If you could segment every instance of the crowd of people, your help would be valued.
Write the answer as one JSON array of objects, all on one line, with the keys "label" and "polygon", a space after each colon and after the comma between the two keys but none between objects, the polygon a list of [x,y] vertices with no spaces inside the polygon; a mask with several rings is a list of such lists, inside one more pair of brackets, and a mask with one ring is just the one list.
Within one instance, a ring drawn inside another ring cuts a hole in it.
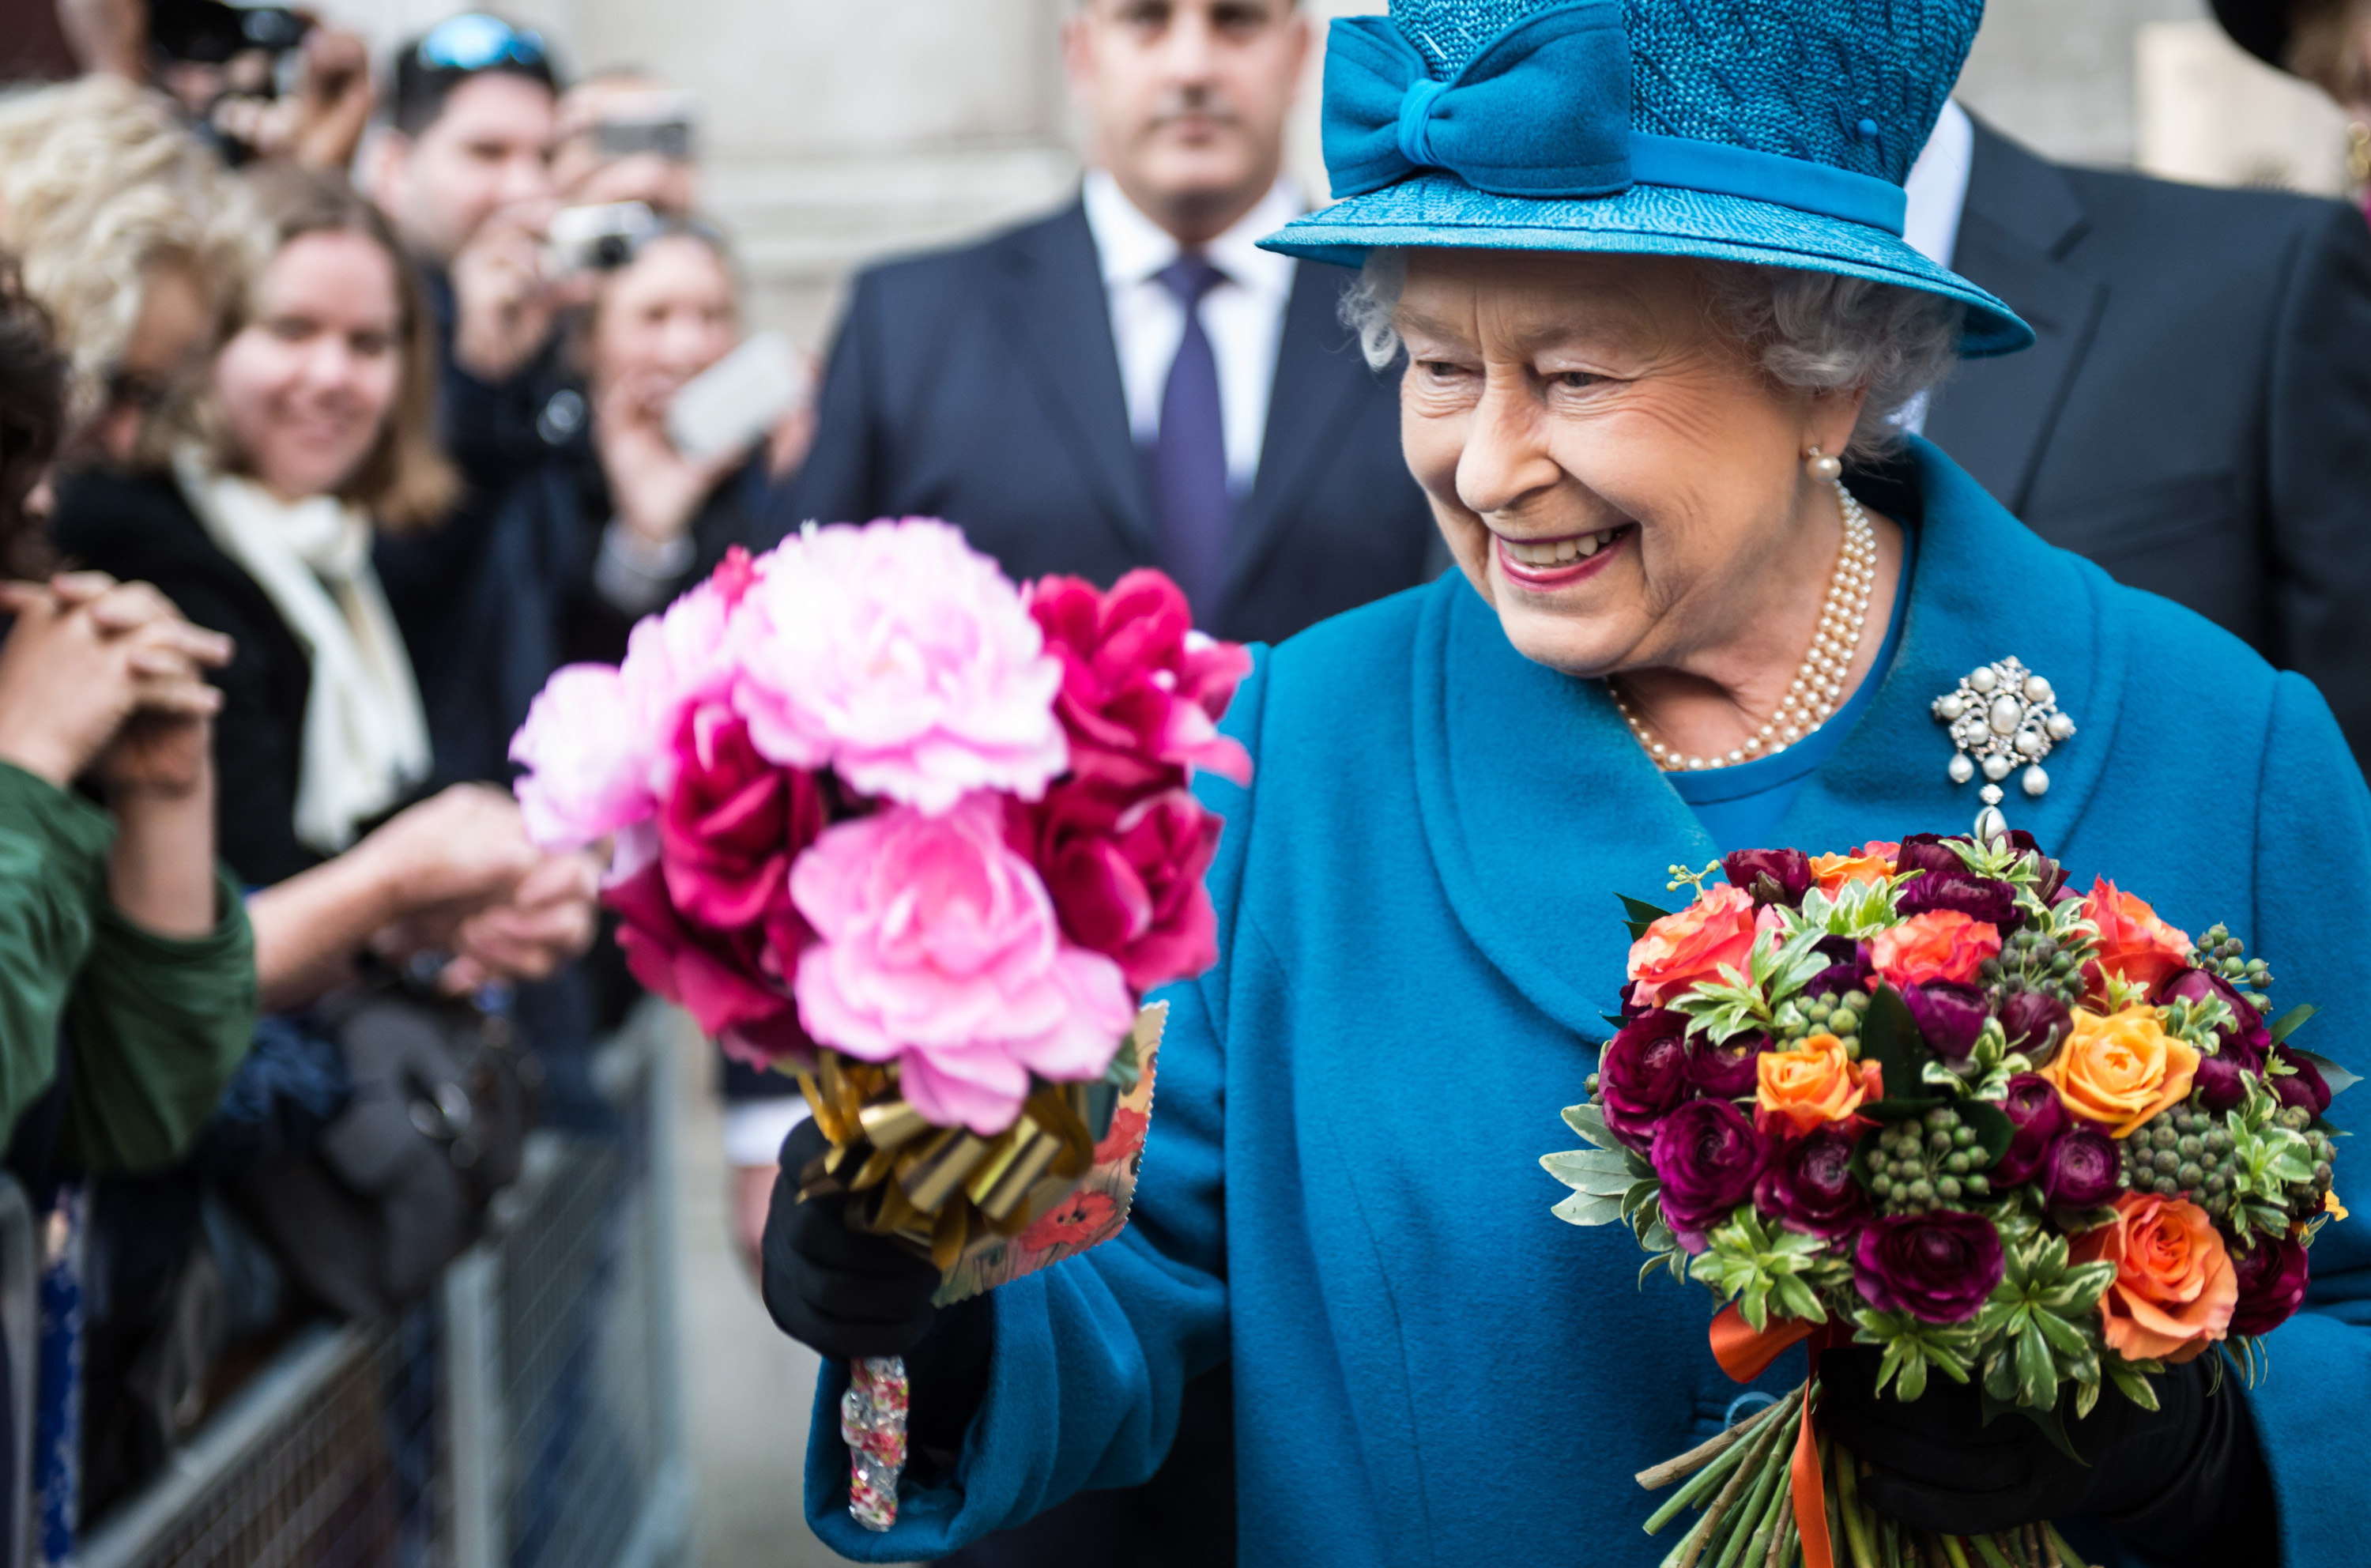
[{"label": "crowd of people", "polygon": [[[1015,577],[1167,569],[1212,633],[1263,643],[1474,565],[1444,499],[1517,477],[1417,467],[1420,405],[1402,402],[1399,278],[1347,248],[1261,248],[1312,205],[1284,160],[1286,126],[1314,38],[1294,0],[1078,0],[1062,36],[1089,167],[1075,201],[983,242],[863,271],[811,395],[779,396],[722,445],[688,439],[677,398],[747,342],[731,242],[702,209],[695,104],[638,69],[565,77],[547,40],[493,14],[456,15],[374,63],[358,40],[297,17],[271,38],[226,6],[75,0],[58,8],[80,75],[0,90],[0,1083],[10,1169],[43,1212],[88,1212],[91,1301],[80,1506],[91,1516],[139,1482],[202,1415],[218,1359],[315,1311],[399,1311],[464,1244],[525,1122],[599,1130],[586,1055],[640,995],[599,924],[600,859],[537,849],[509,793],[509,741],[553,670],[620,658],[632,627],[742,548],[761,551],[805,521],[944,515]],[[2035,349],[1920,379],[1882,439],[1849,429],[1829,449],[1873,466],[1917,430],[2040,536],[2201,614],[2321,689],[2357,756],[2371,747],[2371,228],[2343,204],[2266,192],[2213,191],[2053,165],[1945,100],[1921,149],[1903,152],[1907,244],[2030,322]],[[1225,1562],[1236,1550],[1234,1372],[1189,1363],[1142,1484],[1086,1492],[954,1551],[964,1563]],[[721,1059],[737,1237],[768,1289],[829,1301],[839,1276],[764,1242],[784,1146],[805,1114],[794,1084]],[[332,1129],[385,1101],[434,1155],[416,1189],[376,1194],[341,1179]],[[2242,41],[2360,97],[2359,39],[2229,0],[2225,19]],[[462,1042],[417,1095],[352,1043],[361,1017],[428,1020]],[[435,1244],[398,1262],[387,1238],[425,1225]],[[1750,332],[1805,332],[1785,297]],[[867,1354],[862,1324],[819,1350]]]}]

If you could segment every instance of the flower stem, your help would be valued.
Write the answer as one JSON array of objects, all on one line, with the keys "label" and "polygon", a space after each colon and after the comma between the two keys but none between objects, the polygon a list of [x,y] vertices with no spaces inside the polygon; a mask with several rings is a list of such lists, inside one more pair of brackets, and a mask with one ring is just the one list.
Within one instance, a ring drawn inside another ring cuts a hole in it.
[{"label": "flower stem", "polygon": [[1758,1431],[1764,1421],[1776,1417],[1785,1401],[1775,1401],[1748,1419],[1729,1427],[1688,1452],[1636,1473],[1635,1482],[1643,1489],[1654,1491],[1692,1474],[1718,1458],[1741,1440]]},{"label": "flower stem", "polygon": [[2055,1554],[2065,1568],[2089,1568],[2088,1564],[2065,1539],[2053,1524],[2043,1521],[2041,1528],[2045,1542]]},{"label": "flower stem", "polygon": [[[1692,1505],[1713,1486],[1733,1471],[1748,1456],[1752,1446],[1749,1443],[1734,1444],[1697,1470],[1693,1478],[1652,1514],[1644,1527],[1648,1534],[1655,1534],[1684,1507]],[[1776,1414],[1800,1402],[1801,1390],[1798,1390],[1769,1409]],[[1765,1433],[1768,1418],[1749,1427],[1756,1441]]]},{"label": "flower stem", "polygon": [[1694,1568],[1706,1548],[1711,1544],[1719,1525],[1735,1505],[1749,1482],[1758,1480],[1764,1462],[1783,1423],[1774,1422],[1765,1424],[1751,1442],[1743,1461],[1731,1472],[1729,1481],[1707,1509],[1703,1522],[1692,1532],[1676,1557],[1675,1568]]},{"label": "flower stem", "polygon": [[2012,1568],[2009,1559],[2003,1555],[1991,1538],[1979,1534],[1967,1539],[1983,1559],[1986,1568]]},{"label": "flower stem", "polygon": [[1784,1422],[1743,1506],[1736,1514],[1737,1523],[1715,1562],[1715,1568],[1736,1568],[1749,1546],[1771,1527],[1770,1507],[1773,1495],[1786,1473],[1792,1424]]},{"label": "flower stem", "polygon": [[1868,1521],[1859,1503],[1855,1458],[1839,1445],[1833,1449],[1837,1482],[1838,1505],[1854,1568],[1879,1568],[1869,1533]]},{"label": "flower stem", "polygon": [[1973,1568],[1959,1538],[1944,1534],[1940,1539],[1947,1559],[1953,1568]]}]

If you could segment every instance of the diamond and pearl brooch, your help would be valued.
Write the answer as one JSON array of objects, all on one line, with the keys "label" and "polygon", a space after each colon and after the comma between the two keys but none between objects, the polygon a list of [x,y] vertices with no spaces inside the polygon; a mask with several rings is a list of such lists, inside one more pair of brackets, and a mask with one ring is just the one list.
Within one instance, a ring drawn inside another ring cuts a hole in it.
[{"label": "diamond and pearl brooch", "polygon": [[2028,797],[2040,798],[2050,787],[2050,778],[2041,764],[2054,746],[2077,733],[2074,721],[2056,707],[2056,695],[2050,682],[2011,657],[1975,669],[1962,678],[1955,690],[1935,699],[1931,711],[1937,721],[1947,723],[1957,750],[1947,767],[1953,783],[1968,783],[1980,770],[1986,781],[1979,792],[1986,807],[1996,807],[2003,799],[2002,782],[2021,766],[2020,788]]}]

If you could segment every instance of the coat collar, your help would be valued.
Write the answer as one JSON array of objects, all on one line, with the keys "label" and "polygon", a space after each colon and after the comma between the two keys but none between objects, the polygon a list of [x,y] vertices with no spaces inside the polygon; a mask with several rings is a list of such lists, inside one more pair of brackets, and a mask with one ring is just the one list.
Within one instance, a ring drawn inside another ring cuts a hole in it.
[{"label": "coat collar", "polygon": [[[1575,1033],[1602,1041],[1618,1000],[1628,944],[1614,896],[1620,893],[1671,906],[1667,868],[1678,862],[1700,867],[1718,851],[1692,813],[1635,744],[1600,682],[1572,679],[1521,657],[1505,639],[1495,614],[1456,572],[1429,588],[1413,655],[1414,771],[1422,829],[1459,926],[1518,992]],[[2099,787],[2125,672],[2103,577],[2030,535],[1937,448],[1914,438],[1900,462],[1855,482],[1870,507],[1912,525],[1916,555],[1904,628],[1892,665],[1843,746],[1806,781],[1781,829],[1780,843],[1814,853],[1919,831],[1965,832],[1980,806],[1975,785],[1953,785],[1945,771],[1954,750],[1928,705],[1973,668],[2013,654],[2053,682],[2079,732],[2049,757],[2050,791],[2035,801],[2011,785],[2003,811],[2047,847],[2069,838]]]}]

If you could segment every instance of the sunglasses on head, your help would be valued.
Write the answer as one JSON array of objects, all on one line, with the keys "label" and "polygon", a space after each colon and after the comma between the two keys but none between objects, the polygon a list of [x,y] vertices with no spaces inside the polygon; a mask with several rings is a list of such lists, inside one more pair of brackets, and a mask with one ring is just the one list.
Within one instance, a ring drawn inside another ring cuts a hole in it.
[{"label": "sunglasses on head", "polygon": [[415,52],[418,63],[424,68],[473,73],[500,65],[549,68],[546,47],[538,33],[515,29],[498,18],[480,12],[453,17],[434,28],[422,40]]}]

